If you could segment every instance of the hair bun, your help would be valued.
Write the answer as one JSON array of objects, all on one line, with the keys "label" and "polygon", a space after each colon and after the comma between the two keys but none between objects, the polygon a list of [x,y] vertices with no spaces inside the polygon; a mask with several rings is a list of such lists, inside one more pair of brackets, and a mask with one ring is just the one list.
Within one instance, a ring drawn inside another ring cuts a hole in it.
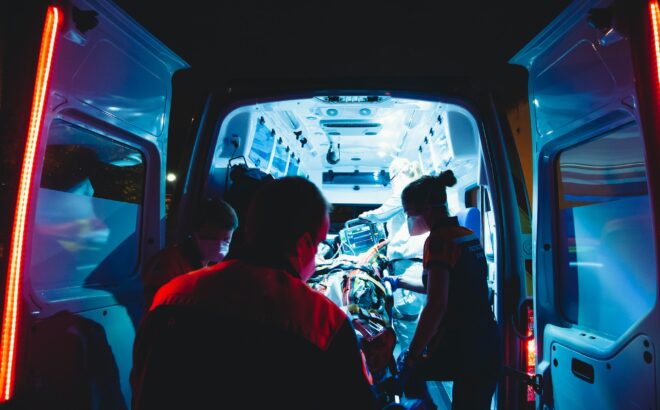
[{"label": "hair bun", "polygon": [[457,180],[453,172],[453,171],[448,169],[444,171],[438,176],[439,180],[444,186],[449,187],[453,187],[457,182]]}]

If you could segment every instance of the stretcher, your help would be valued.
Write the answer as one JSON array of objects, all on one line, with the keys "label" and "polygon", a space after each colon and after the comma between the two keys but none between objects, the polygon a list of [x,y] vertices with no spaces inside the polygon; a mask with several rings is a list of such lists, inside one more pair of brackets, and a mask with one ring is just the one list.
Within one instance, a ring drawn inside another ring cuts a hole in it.
[{"label": "stretcher", "polygon": [[351,220],[346,223],[345,228],[338,233],[339,242],[336,246],[336,252],[328,259],[317,260],[317,270],[309,281],[311,287],[323,293],[346,312],[353,324],[370,372],[376,382],[394,373],[396,367],[393,354],[396,343],[396,336],[392,324],[392,313],[393,301],[391,287],[381,279],[388,274],[389,261],[385,255],[387,242],[382,226],[363,220]]}]

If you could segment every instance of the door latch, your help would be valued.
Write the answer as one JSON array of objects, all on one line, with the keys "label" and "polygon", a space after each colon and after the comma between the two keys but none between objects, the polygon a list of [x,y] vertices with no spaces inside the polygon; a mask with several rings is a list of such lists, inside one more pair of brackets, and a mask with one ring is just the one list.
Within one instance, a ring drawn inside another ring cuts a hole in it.
[{"label": "door latch", "polygon": [[543,390],[542,386],[543,378],[541,374],[529,374],[516,369],[512,368],[508,366],[504,366],[504,373],[508,376],[515,378],[519,380],[524,384],[532,387],[533,390],[539,395],[541,395]]}]

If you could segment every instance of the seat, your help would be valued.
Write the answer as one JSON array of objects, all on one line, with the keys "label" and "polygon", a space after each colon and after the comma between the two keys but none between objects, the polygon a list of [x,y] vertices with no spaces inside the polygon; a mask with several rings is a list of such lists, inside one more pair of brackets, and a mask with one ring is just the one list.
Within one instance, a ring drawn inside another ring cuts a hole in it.
[{"label": "seat", "polygon": [[457,212],[456,215],[459,225],[467,228],[473,231],[480,241],[482,240],[481,235],[481,215],[479,209],[475,207],[468,207]]}]

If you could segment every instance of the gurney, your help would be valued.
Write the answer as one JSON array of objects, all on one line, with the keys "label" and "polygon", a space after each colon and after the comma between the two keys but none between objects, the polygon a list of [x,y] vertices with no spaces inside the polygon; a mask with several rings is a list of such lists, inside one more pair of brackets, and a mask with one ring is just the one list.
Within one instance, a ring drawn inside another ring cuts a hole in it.
[{"label": "gurney", "polygon": [[395,372],[395,364],[393,353],[396,342],[396,336],[392,326],[392,309],[393,303],[391,287],[381,279],[388,274],[389,262],[384,254],[388,242],[381,228],[370,222],[362,220],[353,220],[346,223],[346,227],[339,232],[336,252],[328,259],[318,259],[316,272],[308,282],[311,287],[321,292],[344,310],[351,319],[367,363],[368,368],[375,382]]}]

